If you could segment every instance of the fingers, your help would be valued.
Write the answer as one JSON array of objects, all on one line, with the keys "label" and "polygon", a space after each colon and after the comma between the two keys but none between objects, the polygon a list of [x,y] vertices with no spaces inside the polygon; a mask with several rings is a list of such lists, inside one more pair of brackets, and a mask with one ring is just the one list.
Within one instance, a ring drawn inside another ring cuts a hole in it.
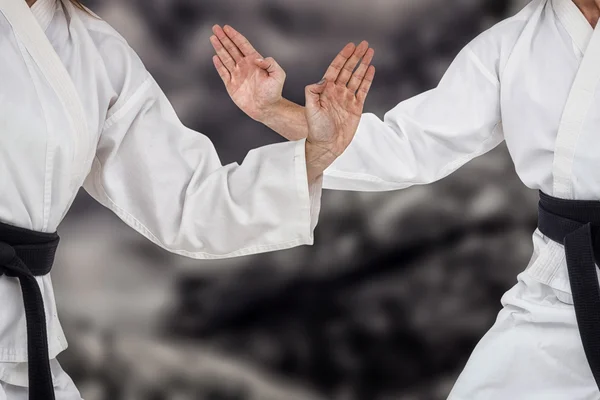
[{"label": "fingers", "polygon": [[219,56],[215,55],[214,57],[213,55],[213,62],[218,73],[221,78],[225,84],[229,83],[229,82],[231,78],[230,72],[228,70],[222,62]]},{"label": "fingers", "polygon": [[233,71],[236,65],[235,61],[230,54],[224,47],[217,37],[213,35],[210,38],[211,43],[217,54],[217,55],[222,63],[230,73]]},{"label": "fingers", "polygon": [[324,78],[328,81],[335,82],[339,75],[347,60],[351,57],[354,52],[356,48],[353,43],[348,43],[342,50],[335,58],[328,68],[325,74]]},{"label": "fingers", "polygon": [[313,109],[319,106],[320,96],[324,91],[327,85],[326,79],[322,79],[319,83],[307,86],[306,86],[305,90],[306,102],[306,108]]},{"label": "fingers", "polygon": [[258,59],[255,61],[256,65],[268,72],[270,74],[275,73],[278,68],[280,68],[276,61],[271,57],[269,57],[265,59]]},{"label": "fingers", "polygon": [[272,57],[269,57],[265,59],[259,59],[255,60],[255,64],[259,67],[267,72],[271,76],[278,78],[285,78],[285,72]]},{"label": "fingers", "polygon": [[224,48],[229,54],[230,56],[236,63],[242,60],[243,56],[241,52],[228,36],[227,36],[223,30],[218,24],[213,27],[213,32],[216,37]]},{"label": "fingers", "polygon": [[359,66],[354,73],[348,84],[348,88],[355,94],[364,78],[367,71],[373,59],[375,51],[370,47],[366,52]]},{"label": "fingers", "polygon": [[365,54],[369,48],[369,42],[363,41],[356,48],[352,55],[347,60],[341,70],[335,82],[338,84],[347,85],[356,67],[361,59]]},{"label": "fingers", "polygon": [[365,75],[358,89],[357,98],[363,105],[365,102],[375,76],[375,66],[369,66]]},{"label": "fingers", "polygon": [[224,29],[223,29],[225,33],[231,40],[244,56],[248,56],[256,54],[258,55],[258,53],[255,49],[246,38],[232,27],[228,25],[225,25]]}]

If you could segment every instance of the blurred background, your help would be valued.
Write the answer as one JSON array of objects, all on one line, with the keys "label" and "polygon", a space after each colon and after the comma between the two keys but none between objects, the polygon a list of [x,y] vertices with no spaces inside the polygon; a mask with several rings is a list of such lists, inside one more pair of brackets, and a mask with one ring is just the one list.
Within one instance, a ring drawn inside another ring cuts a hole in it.
[{"label": "blurred background", "polygon": [[[532,250],[530,237],[536,225],[536,194],[525,188],[516,176],[504,145],[436,184],[387,193],[324,192],[322,212],[314,246],[223,261],[196,261],[168,254],[140,236],[82,192],[59,232],[63,239],[53,278],[70,348],[60,356],[65,369],[72,375],[86,400],[160,400],[164,399],[257,400],[437,400],[445,399],[476,343],[494,322],[502,294],[516,283],[516,275],[526,267]],[[304,85],[318,81],[332,58],[349,41],[368,40],[376,50],[377,76],[365,109],[380,116],[399,102],[435,86],[458,51],[479,33],[524,7],[526,0],[87,0],[88,5],[117,29],[139,53],[187,125],[211,137],[225,163],[242,160],[250,149],[281,140],[277,135],[243,115],[229,99],[211,61],[212,49],[208,40],[213,23],[230,24],[245,34],[264,56],[274,56],[288,73],[284,96],[302,104]]]}]

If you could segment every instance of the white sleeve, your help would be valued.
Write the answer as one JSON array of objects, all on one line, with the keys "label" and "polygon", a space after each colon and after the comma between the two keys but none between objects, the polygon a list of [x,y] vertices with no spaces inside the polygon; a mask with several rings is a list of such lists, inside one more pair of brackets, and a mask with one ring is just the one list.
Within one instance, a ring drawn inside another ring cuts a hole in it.
[{"label": "white sleeve", "polygon": [[490,46],[487,51],[490,67],[486,66],[468,45],[460,52],[447,71],[437,87],[401,103],[386,114],[383,121],[373,114],[364,114],[355,138],[346,151],[325,172],[323,187],[328,189],[374,191],[402,189],[414,185],[431,183],[445,177],[472,159],[491,150],[503,141],[500,113],[500,95],[498,74],[493,71],[497,55]]},{"label": "white sleeve", "polygon": [[193,258],[223,258],[284,249],[313,242],[313,231],[316,225],[320,206],[320,181],[309,188],[306,173],[304,141],[276,144],[251,151],[241,165],[233,164],[223,166],[213,145],[207,137],[186,127],[181,123],[167,98],[150,75],[115,109],[111,109],[101,134],[93,166],[84,186],[91,196],[118,215],[124,222],[158,245],[174,253]]}]

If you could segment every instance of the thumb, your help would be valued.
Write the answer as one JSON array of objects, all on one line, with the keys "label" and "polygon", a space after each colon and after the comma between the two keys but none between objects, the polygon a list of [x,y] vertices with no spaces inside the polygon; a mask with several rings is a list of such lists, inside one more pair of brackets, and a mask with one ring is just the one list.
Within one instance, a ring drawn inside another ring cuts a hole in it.
[{"label": "thumb", "polygon": [[275,78],[281,78],[281,77],[285,78],[285,73],[284,71],[275,60],[274,58],[270,57],[264,59],[259,58],[254,61],[255,65],[264,70],[271,76]]},{"label": "thumb", "polygon": [[317,107],[320,99],[320,95],[324,92],[326,85],[326,81],[327,80],[323,79],[316,84],[306,86],[305,90],[306,102],[306,107],[310,108]]}]

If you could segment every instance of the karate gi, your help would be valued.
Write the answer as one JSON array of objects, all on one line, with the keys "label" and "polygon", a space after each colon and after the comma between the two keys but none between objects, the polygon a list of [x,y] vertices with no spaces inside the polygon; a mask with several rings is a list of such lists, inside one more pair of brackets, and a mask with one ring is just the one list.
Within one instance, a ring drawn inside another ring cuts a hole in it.
[{"label": "karate gi", "polygon": [[[534,0],[516,15],[497,24],[474,39],[459,53],[437,87],[401,103],[386,114],[383,121],[371,114],[364,115],[357,135],[348,149],[325,173],[324,188],[369,191],[392,190],[433,182],[445,177],[472,159],[485,153],[505,141],[519,177],[527,187],[564,199],[600,200],[600,46],[600,27],[594,30],[572,0]],[[450,395],[451,400],[598,400],[600,396],[584,354],[576,323],[563,246],[548,239],[538,229],[533,234],[534,251],[531,260],[515,286],[502,297],[503,308],[494,325],[477,346]]]},{"label": "karate gi", "polygon": [[[0,0],[0,194],[0,222],[40,232],[55,232],[82,185],[95,199],[118,215],[124,222],[156,244],[176,254],[199,259],[231,257],[284,249],[313,242],[313,234],[320,206],[320,181],[308,186],[304,141],[276,144],[251,151],[242,164],[222,165],[213,145],[207,137],[183,126],[166,97],[127,42],[105,22],[81,11],[67,1],[40,0],[30,9],[24,0]],[[27,344],[23,300],[17,279],[0,275],[0,400],[27,399]],[[59,322],[50,275],[36,278],[44,299],[50,357],[57,399],[80,399],[76,388],[54,358],[68,346]]]}]

